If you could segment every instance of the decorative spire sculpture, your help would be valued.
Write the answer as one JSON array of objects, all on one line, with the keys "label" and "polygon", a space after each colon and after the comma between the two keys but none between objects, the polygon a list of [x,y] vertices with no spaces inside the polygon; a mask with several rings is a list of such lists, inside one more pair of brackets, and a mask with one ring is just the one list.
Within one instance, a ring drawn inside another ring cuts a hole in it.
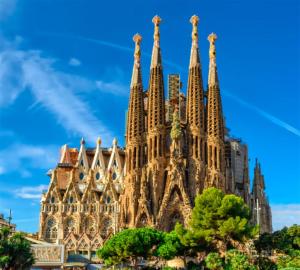
[{"label": "decorative spire sculpture", "polygon": [[209,73],[208,84],[211,86],[218,84],[217,68],[216,61],[216,52],[215,41],[217,40],[217,36],[215,33],[211,33],[208,37],[208,41],[210,42],[209,55],[210,62],[209,67]]},{"label": "decorative spire sculpture", "polygon": [[161,61],[160,44],[160,37],[159,26],[162,20],[161,19],[158,15],[157,15],[153,17],[152,21],[154,25],[154,37],[153,35],[154,41],[152,53],[151,64],[151,68],[153,68],[159,65],[161,65]]},{"label": "decorative spire sculpture", "polygon": [[133,40],[135,42],[134,61],[132,76],[131,83],[131,88],[136,84],[140,83],[142,82],[140,68],[141,53],[140,44],[142,39],[141,35],[139,35],[138,33],[134,35]]}]

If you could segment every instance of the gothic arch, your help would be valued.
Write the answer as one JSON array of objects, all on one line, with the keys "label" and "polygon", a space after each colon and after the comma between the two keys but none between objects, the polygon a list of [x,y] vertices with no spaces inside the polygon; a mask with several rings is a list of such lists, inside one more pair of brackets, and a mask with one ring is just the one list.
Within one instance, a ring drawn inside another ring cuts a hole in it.
[{"label": "gothic arch", "polygon": [[83,232],[89,235],[94,236],[96,232],[96,228],[95,219],[93,217],[89,216],[88,216],[84,218],[82,224],[82,232]]},{"label": "gothic arch", "polygon": [[109,217],[104,217],[104,218],[101,223],[100,228],[100,234],[103,239],[105,239],[109,233],[110,231],[111,233],[112,229],[113,223],[111,218]]},{"label": "gothic arch", "polygon": [[51,216],[46,219],[45,235],[45,239],[49,241],[53,241],[56,240],[57,236],[57,230],[58,230],[57,226],[57,221],[55,217]]},{"label": "gothic arch", "polygon": [[176,200],[175,196],[176,198],[176,194],[177,192],[178,197],[181,202],[183,201],[183,197],[181,192],[178,186],[176,185],[175,185],[171,192],[169,202],[173,203],[172,202],[175,198]]},{"label": "gothic arch", "polygon": [[75,220],[72,216],[65,218],[64,223],[64,237],[65,237],[71,233],[71,232],[75,232],[76,225]]}]

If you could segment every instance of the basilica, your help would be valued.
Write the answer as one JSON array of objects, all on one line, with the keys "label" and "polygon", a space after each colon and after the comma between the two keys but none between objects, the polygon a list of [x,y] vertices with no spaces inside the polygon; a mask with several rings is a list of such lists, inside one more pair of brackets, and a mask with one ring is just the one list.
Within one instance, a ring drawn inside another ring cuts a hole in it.
[{"label": "basilica", "polygon": [[209,48],[209,70],[207,88],[203,87],[202,69],[198,44],[198,17],[194,15],[190,20],[192,27],[192,39],[186,91],[183,92],[179,74],[169,74],[167,83],[168,89],[164,90],[163,61],[160,45],[160,17],[155,16],[152,21],[154,25],[154,40],[151,61],[148,89],[144,88],[142,82],[141,59],[141,45],[142,37],[138,34],[134,35],[134,60],[131,81],[129,89],[130,93],[128,109],[126,116],[126,147],[119,146],[116,138],[110,147],[103,147],[100,138],[96,141],[96,147],[88,148],[82,138],[79,148],[72,148],[67,145],[62,146],[60,158],[55,168],[49,171],[50,183],[47,191],[42,195],[40,215],[39,240],[65,245],[67,255],[81,254],[91,259],[95,256],[96,250],[113,234],[124,228],[149,226],[170,232],[177,222],[187,225],[194,203],[195,197],[208,187],[217,187],[227,193],[232,193],[242,197],[251,210],[251,217],[253,224],[259,224],[261,232],[272,232],[271,211],[265,191],[265,184],[260,163],[256,161],[254,172],[253,186],[250,190],[248,146],[240,139],[231,137],[225,123],[222,107],[221,93],[216,60],[216,44],[217,36],[213,33],[208,36]]}]

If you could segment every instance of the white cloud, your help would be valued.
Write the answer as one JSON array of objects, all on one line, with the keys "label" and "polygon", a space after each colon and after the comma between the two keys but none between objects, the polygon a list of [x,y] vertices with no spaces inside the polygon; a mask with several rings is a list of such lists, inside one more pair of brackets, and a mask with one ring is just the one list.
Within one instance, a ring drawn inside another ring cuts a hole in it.
[{"label": "white cloud", "polygon": [[228,97],[237,102],[241,105],[255,112],[272,123],[282,128],[299,137],[300,137],[300,130],[281,120],[275,116],[249,103],[234,95],[227,91],[224,91],[223,89],[223,94]]},{"label": "white cloud", "polygon": [[13,13],[14,10],[16,6],[16,0],[0,0],[0,21],[3,20]]},{"label": "white cloud", "polygon": [[273,230],[277,230],[281,229],[286,226],[290,226],[294,224],[300,224],[300,204],[272,204],[271,207],[272,211],[273,229]]},{"label": "white cloud", "polygon": [[[6,41],[0,53],[0,107],[7,106],[13,103],[23,90],[30,90],[36,100],[34,104],[39,104],[53,114],[54,114],[59,124],[65,128],[70,133],[85,137],[87,141],[95,141],[99,134],[105,144],[109,144],[112,137],[108,129],[94,115],[91,108],[88,103],[82,100],[78,93],[82,91],[86,91],[97,88],[97,83],[82,77],[62,72],[54,69],[55,59],[43,56],[41,52],[32,50],[27,51],[18,49],[15,45]],[[110,86],[108,82],[108,86],[104,84],[107,88]],[[105,87],[101,90],[105,91]]]},{"label": "white cloud", "polygon": [[81,65],[81,61],[76,58],[71,58],[69,61],[69,65],[72,66],[76,67]]},{"label": "white cloud", "polygon": [[97,88],[103,92],[112,93],[110,94],[119,95],[127,95],[129,90],[128,89],[125,85],[119,82],[106,82],[101,80],[97,80],[96,82]]},{"label": "white cloud", "polygon": [[29,145],[18,143],[16,143],[0,150],[0,165],[1,163],[0,171],[0,175],[6,174],[10,172],[16,171],[20,173],[22,177],[27,177],[31,176],[30,170],[34,168],[43,169],[48,169],[54,166],[58,160],[59,152],[59,148],[56,146],[43,146]]},{"label": "white cloud", "polygon": [[14,193],[17,197],[25,199],[40,199],[43,191],[47,190],[48,186],[46,185],[39,185],[37,186],[27,186],[16,189]]}]

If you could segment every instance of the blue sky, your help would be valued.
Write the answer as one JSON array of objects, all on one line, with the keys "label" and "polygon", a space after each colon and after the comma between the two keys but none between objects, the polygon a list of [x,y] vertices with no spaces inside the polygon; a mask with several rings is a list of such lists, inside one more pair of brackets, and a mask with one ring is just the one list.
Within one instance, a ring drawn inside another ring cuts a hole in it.
[{"label": "blue sky", "polygon": [[191,40],[190,15],[197,14],[200,18],[199,29],[201,56],[205,86],[207,81],[208,57],[208,33],[217,32],[217,61],[226,122],[233,135],[241,138],[248,144],[252,173],[255,156],[261,161],[273,214],[274,229],[294,223],[300,223],[300,53],[300,2],[296,0],[229,0],[209,1],[175,0],[127,1],[67,0],[0,0],[0,202],[0,211],[7,215],[11,207],[18,229],[33,232],[38,230],[39,204],[40,193],[49,182],[46,172],[56,164],[60,146],[66,143],[74,147],[79,145],[80,138],[84,136],[89,146],[94,146],[96,138],[99,134],[108,147],[115,135],[123,146],[124,128],[124,116],[128,101],[129,86],[133,60],[133,36],[137,31],[143,36],[142,47],[143,84],[147,88],[153,31],[152,17],[157,14],[162,17],[161,32],[161,42],[165,79],[168,73],[181,73],[185,92]]}]

